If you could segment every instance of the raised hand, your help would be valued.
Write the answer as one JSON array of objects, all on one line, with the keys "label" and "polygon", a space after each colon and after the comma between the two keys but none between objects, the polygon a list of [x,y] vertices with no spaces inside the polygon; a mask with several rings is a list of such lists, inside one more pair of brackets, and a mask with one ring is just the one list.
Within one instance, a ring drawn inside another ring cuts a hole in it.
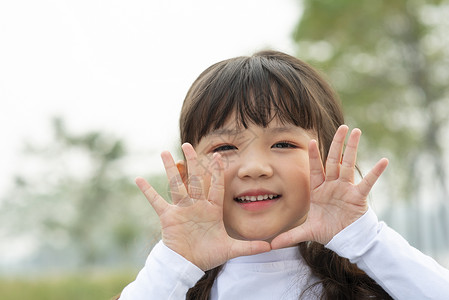
[{"label": "raised hand", "polygon": [[[161,155],[169,181],[173,204],[170,204],[157,193],[152,186],[142,178],[137,178],[136,183],[157,213],[159,217],[162,229],[162,239],[165,245],[205,271],[222,264],[233,257],[255,254],[271,250],[269,243],[261,241],[242,241],[233,239],[227,234],[223,222],[224,172],[220,155],[215,153],[207,171],[197,160],[197,155],[190,143],[182,146],[187,161],[188,173],[187,188],[184,183],[172,157],[169,152],[163,152]],[[205,186],[210,186],[209,191],[205,190]]]},{"label": "raised hand", "polygon": [[326,162],[326,166],[324,170],[316,140],[312,140],[309,145],[310,180],[311,196],[310,209],[306,221],[299,226],[281,234],[274,239],[271,244],[273,249],[290,246],[305,241],[315,241],[326,245],[336,234],[362,216],[368,210],[367,197],[371,189],[388,164],[388,160],[384,158],[378,161],[368,174],[357,184],[354,183],[354,178],[357,149],[361,134],[359,129],[352,130],[342,160],[343,145],[349,128],[345,125],[341,125],[337,131],[332,142]]}]

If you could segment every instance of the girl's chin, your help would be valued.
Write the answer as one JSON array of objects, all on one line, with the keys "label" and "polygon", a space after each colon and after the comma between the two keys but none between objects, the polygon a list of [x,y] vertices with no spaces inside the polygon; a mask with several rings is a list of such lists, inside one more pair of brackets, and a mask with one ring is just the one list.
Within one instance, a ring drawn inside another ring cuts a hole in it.
[{"label": "girl's chin", "polygon": [[267,234],[261,235],[260,232],[258,233],[228,233],[231,237],[238,240],[253,241],[265,241],[269,243],[278,235],[281,233],[276,233],[269,235]]}]

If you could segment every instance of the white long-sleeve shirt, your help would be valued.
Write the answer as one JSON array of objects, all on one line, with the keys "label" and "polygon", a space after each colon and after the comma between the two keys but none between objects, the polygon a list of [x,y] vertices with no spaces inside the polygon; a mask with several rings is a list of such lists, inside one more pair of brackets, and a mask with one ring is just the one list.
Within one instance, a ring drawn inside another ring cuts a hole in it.
[{"label": "white long-sleeve shirt", "polygon": [[[348,258],[378,283],[395,299],[449,299],[449,270],[443,268],[432,259],[412,247],[398,234],[382,222],[378,222],[376,215],[370,208],[362,217],[336,235],[326,246],[341,256]],[[244,256],[229,260],[225,265],[215,281],[211,291],[211,299],[298,299],[300,293],[317,280],[311,273],[309,267],[305,264],[296,246],[251,256]],[[148,258],[144,267],[139,273],[135,281],[131,283],[123,290],[120,299],[124,300],[163,299],[185,299],[186,292],[204,275],[203,271],[160,242],[153,249]],[[320,294],[320,285],[306,294],[308,298],[315,298],[312,293]]]}]

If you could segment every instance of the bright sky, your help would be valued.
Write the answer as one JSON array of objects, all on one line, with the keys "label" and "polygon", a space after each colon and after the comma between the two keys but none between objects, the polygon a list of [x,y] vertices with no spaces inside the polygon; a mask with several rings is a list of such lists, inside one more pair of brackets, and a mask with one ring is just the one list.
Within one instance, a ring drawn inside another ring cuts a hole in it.
[{"label": "bright sky", "polygon": [[[268,47],[294,54],[294,47],[291,41],[291,33],[300,15],[299,0],[234,0],[222,1],[200,0],[141,0],[119,1],[82,0],[76,1],[26,0],[0,1],[0,139],[0,197],[4,192],[13,173],[24,168],[20,160],[20,151],[25,141],[44,143],[51,138],[50,121],[51,116],[62,116],[66,121],[68,129],[79,133],[95,129],[113,133],[118,137],[125,138],[134,151],[149,151],[149,155],[159,160],[158,153],[166,149],[173,150],[178,138],[178,117],[182,101],[189,86],[202,70],[220,60],[240,55],[246,55]],[[145,169],[162,169],[162,163],[143,164]]]}]

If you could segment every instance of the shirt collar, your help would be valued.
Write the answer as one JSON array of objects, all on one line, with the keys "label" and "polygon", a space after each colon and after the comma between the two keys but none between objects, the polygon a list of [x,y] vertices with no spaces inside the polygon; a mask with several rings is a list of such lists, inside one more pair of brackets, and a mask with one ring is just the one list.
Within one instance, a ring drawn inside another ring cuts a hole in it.
[{"label": "shirt collar", "polygon": [[301,257],[299,250],[297,246],[291,247],[273,250],[267,252],[254,255],[247,256],[243,256],[232,259],[227,262],[228,264],[239,263],[266,263],[282,261],[291,260],[299,260]]}]

